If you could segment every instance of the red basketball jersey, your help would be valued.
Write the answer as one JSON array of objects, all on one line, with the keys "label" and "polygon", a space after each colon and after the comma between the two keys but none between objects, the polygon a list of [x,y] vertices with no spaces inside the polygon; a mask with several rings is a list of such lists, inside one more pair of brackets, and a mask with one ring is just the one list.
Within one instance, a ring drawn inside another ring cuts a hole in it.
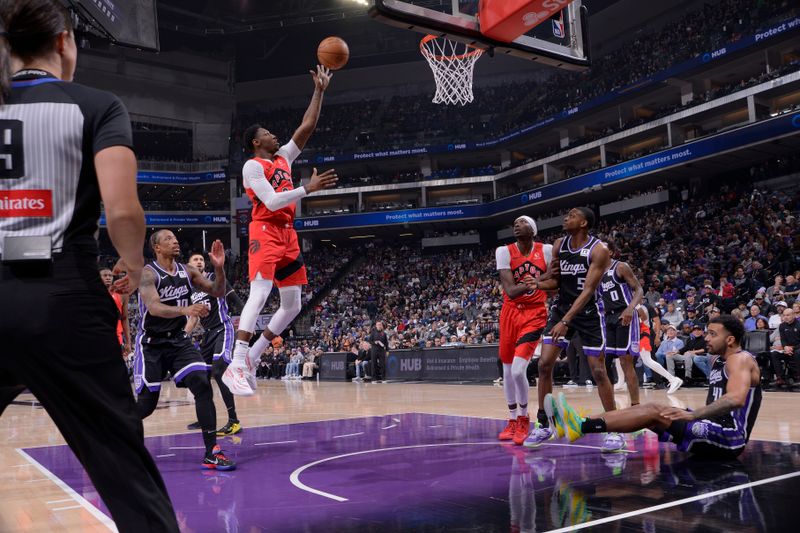
[{"label": "red basketball jersey", "polygon": [[[257,158],[252,158],[263,167],[265,176],[276,193],[293,190],[293,185],[290,165],[284,157],[276,155],[273,161]],[[293,203],[276,211],[269,210],[260,200],[254,191],[250,188],[245,188],[247,194],[253,203],[252,214],[252,220],[282,225],[293,223],[297,206]]]},{"label": "red basketball jersey", "polygon": [[[510,267],[515,283],[521,283],[526,274],[534,277],[538,274],[543,274],[547,268],[544,252],[544,247],[542,243],[534,242],[531,252],[527,255],[522,255],[516,243],[512,243],[507,245],[510,255]],[[540,290],[535,290],[519,296],[512,300],[504,292],[504,304],[533,306],[539,304],[544,312],[546,311],[546,304],[547,296],[545,292]]]}]

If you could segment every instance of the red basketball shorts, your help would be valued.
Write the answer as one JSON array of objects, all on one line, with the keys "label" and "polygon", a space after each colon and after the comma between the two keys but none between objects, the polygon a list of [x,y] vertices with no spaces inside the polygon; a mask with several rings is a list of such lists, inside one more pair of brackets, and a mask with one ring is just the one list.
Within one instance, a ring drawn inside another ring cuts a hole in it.
[{"label": "red basketball shorts", "polygon": [[250,233],[249,240],[249,278],[252,283],[260,273],[262,279],[272,280],[277,287],[282,287],[307,284],[307,274],[296,231],[289,225],[279,225],[257,221],[252,221],[249,226]]},{"label": "red basketball shorts", "polygon": [[504,302],[500,316],[499,357],[504,364],[512,364],[514,357],[521,357],[527,360],[531,359],[543,333],[547,320],[546,309],[544,305],[536,306],[522,307]]}]

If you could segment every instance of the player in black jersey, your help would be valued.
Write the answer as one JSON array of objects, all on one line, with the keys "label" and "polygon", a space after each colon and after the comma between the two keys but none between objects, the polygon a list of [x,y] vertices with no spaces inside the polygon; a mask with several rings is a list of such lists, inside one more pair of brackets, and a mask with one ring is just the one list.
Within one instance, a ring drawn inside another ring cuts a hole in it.
[{"label": "player in black jersey", "polygon": [[[531,289],[558,290],[557,295],[551,307],[549,319],[544,332],[542,354],[538,362],[539,374],[538,392],[539,402],[536,426],[524,445],[534,447],[555,436],[544,410],[546,395],[552,391],[554,365],[562,349],[566,348],[573,336],[577,333],[598,389],[603,408],[607,411],[615,410],[613,388],[605,368],[605,349],[604,312],[601,297],[598,290],[601,280],[610,265],[610,255],[606,246],[588,232],[594,225],[595,217],[593,211],[587,208],[574,208],[564,217],[563,228],[568,236],[556,240],[553,247],[553,257],[546,273],[537,280],[529,278],[526,282]],[[604,451],[617,451],[624,447],[624,440],[618,435],[609,434],[603,447]]]},{"label": "player in black jersey", "polygon": [[224,250],[221,241],[214,241],[209,257],[215,271],[215,281],[211,281],[195,268],[178,263],[176,259],[180,254],[180,246],[174,234],[168,230],[158,230],[150,236],[150,244],[157,258],[144,267],[139,291],[139,307],[141,319],[135,345],[134,386],[138,395],[137,408],[141,417],[146,418],[156,409],[162,381],[169,370],[176,385],[188,388],[194,396],[197,416],[201,426],[206,452],[202,465],[206,469],[235,470],[235,464],[224,455],[216,441],[216,414],[208,372],[208,366],[184,329],[189,317],[207,317],[210,309],[202,303],[191,304],[191,295],[195,287],[214,297],[225,296],[226,280],[224,269]]},{"label": "player in black jersey", "polygon": [[686,451],[709,459],[729,459],[737,457],[744,449],[753,429],[760,407],[762,395],[760,369],[753,355],[740,349],[745,326],[732,315],[722,315],[710,320],[705,338],[709,353],[716,356],[709,375],[709,388],[705,406],[695,411],[681,409],[662,404],[650,403],[604,414],[599,418],[581,419],[561,394],[558,401],[548,395],[548,412],[556,413],[556,423],[573,442],[585,434],[609,431],[634,432],[643,429],[650,429],[659,434],[662,441],[675,443],[680,451]]},{"label": "player in black jersey", "polygon": [[644,292],[637,278],[628,264],[616,259],[620,254],[613,240],[606,243],[613,259],[610,267],[601,280],[600,288],[605,315],[606,354],[616,358],[618,372],[622,370],[624,377],[620,377],[620,381],[627,384],[631,405],[639,405],[639,395],[638,378],[634,366],[634,357],[639,357],[640,347],[640,339],[639,316],[636,308],[642,300]]},{"label": "player in black jersey", "polygon": [[[192,304],[204,304],[210,310],[206,317],[193,316],[188,319],[185,331],[190,335],[199,322],[205,332],[200,347],[204,362],[211,367],[211,375],[217,384],[228,414],[228,423],[217,431],[217,436],[229,436],[238,433],[242,429],[236,413],[234,396],[222,380],[222,375],[231,361],[235,330],[229,312],[228,301],[241,310],[243,303],[231,286],[226,283],[225,296],[216,298],[203,291],[195,290],[191,296]],[[206,262],[202,253],[195,253],[190,256],[188,264],[194,267],[213,283],[216,273],[205,271]],[[186,429],[200,429],[199,421],[188,425]]]}]

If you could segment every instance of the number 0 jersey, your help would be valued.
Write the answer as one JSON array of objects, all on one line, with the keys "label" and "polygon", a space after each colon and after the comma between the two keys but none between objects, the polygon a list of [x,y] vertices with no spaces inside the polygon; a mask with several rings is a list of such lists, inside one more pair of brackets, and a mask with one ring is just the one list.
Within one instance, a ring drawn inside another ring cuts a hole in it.
[{"label": "number 0 jersey", "polygon": [[[166,272],[154,260],[144,266],[153,271],[156,278],[155,286],[162,304],[174,307],[181,307],[190,306],[191,296],[193,290],[188,272],[183,264],[175,263],[175,273]],[[172,337],[176,334],[182,332],[187,322],[187,316],[182,316],[168,319],[154,316],[149,313],[143,299],[139,293],[139,311],[141,318],[139,330],[146,337]]]}]

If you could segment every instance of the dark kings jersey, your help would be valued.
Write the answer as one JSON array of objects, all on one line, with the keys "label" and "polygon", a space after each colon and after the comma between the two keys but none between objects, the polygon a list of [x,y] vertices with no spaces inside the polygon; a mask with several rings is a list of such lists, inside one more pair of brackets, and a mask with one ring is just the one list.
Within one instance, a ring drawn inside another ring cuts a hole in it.
[{"label": "dark kings jersey", "polygon": [[[212,331],[222,328],[225,324],[231,320],[229,314],[228,307],[224,296],[219,298],[213,297],[202,291],[196,290],[191,294],[191,304],[197,304],[199,303],[207,306],[209,310],[208,316],[200,318],[200,323],[206,331]],[[207,272],[203,275],[211,281],[215,281],[215,274],[212,272]]]},{"label": "dark kings jersey", "polygon": [[[746,426],[746,439],[749,439],[759,411],[762,397],[761,386],[750,388],[744,405],[714,420],[724,427],[737,427]],[[709,372],[709,388],[706,403],[708,405],[721,398],[727,391],[728,378],[725,358],[720,356],[716,358]],[[744,352],[751,357],[750,353]]]},{"label": "dark kings jersey", "polygon": [[[560,282],[556,304],[559,310],[566,312],[572,305],[583,290],[591,261],[591,254],[594,247],[601,242],[591,234],[585,245],[577,249],[573,249],[570,245],[571,237],[566,237],[562,239],[558,253],[560,272]],[[598,290],[587,303],[582,313],[587,315],[601,312],[602,300]]]},{"label": "dark kings jersey", "polygon": [[602,296],[604,312],[608,315],[618,315],[627,308],[632,299],[632,293],[628,284],[617,277],[616,271],[619,261],[613,260],[610,268],[604,275],[601,281],[600,289]]},{"label": "dark kings jersey", "polygon": [[[183,264],[175,262],[175,273],[170,273],[161,268],[156,262],[152,261],[144,266],[153,271],[156,278],[156,289],[162,304],[175,307],[183,307],[191,305],[191,297],[193,290],[188,272]],[[183,316],[167,319],[151,315],[148,310],[140,293],[139,298],[139,309],[141,320],[139,328],[145,337],[174,337],[182,331],[187,322],[187,317]]]}]

